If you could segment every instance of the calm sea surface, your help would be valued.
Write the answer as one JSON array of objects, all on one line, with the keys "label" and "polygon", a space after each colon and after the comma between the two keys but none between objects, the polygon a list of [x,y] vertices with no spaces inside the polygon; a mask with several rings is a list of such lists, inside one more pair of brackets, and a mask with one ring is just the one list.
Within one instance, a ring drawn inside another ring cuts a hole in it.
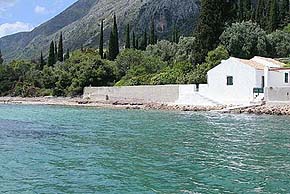
[{"label": "calm sea surface", "polygon": [[244,115],[233,115],[213,113],[190,113],[147,111],[135,111],[88,108],[79,108],[44,106],[0,105],[0,193],[147,193],[290,193],[290,117],[279,117]]}]

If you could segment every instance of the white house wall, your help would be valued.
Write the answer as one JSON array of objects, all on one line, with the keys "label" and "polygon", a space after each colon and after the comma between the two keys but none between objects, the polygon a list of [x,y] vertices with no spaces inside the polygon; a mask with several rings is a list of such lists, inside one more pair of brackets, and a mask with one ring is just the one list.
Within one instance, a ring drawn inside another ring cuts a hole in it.
[{"label": "white house wall", "polygon": [[289,83],[285,83],[285,74],[286,72],[289,73],[289,78],[290,78],[290,72],[289,70],[285,71],[269,71],[268,83],[268,87],[290,87],[290,79],[289,80]]},{"label": "white house wall", "polygon": [[[254,68],[248,65],[243,64],[234,58],[230,58],[208,72],[208,89],[206,94],[209,98],[213,99],[223,104],[246,104],[250,103],[253,99],[253,88],[261,86],[261,81],[256,81],[262,79],[260,78],[263,74],[263,71],[258,71]],[[227,76],[233,76],[233,85],[228,87],[227,83]]]}]

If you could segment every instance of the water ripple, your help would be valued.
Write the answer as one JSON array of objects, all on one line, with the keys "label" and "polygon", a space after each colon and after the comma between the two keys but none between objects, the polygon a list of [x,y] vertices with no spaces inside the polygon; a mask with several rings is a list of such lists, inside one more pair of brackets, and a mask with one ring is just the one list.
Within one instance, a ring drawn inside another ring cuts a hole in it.
[{"label": "water ripple", "polygon": [[0,106],[0,193],[287,193],[290,189],[290,118],[286,117],[254,116],[250,115],[233,115],[213,113],[189,113],[145,111],[110,110],[87,108],[75,108],[44,106]]}]

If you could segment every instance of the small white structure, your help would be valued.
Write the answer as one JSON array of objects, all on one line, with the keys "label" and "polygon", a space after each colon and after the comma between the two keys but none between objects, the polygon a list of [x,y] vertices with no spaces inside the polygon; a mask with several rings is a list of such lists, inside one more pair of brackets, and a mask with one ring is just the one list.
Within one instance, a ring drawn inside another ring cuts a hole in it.
[{"label": "small white structure", "polygon": [[208,83],[206,89],[200,91],[203,95],[215,100],[222,104],[245,105],[264,100],[265,97],[264,94],[265,89],[269,87],[281,87],[290,86],[289,79],[290,68],[283,68],[285,64],[273,59],[261,57],[255,57],[249,60],[240,59],[232,57],[227,60],[222,61],[219,65],[212,69],[208,73]]}]

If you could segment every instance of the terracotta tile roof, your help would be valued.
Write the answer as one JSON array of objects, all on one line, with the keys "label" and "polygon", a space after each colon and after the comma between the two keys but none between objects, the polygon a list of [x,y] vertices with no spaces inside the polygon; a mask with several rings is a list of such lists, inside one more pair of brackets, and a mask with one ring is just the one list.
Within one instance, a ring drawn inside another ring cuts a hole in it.
[{"label": "terracotta tile roof", "polygon": [[257,56],[256,57],[256,58],[267,61],[268,62],[275,64],[281,67],[284,67],[285,65],[285,64],[277,60],[270,58],[263,57]]},{"label": "terracotta tile roof", "polygon": [[250,60],[240,59],[237,58],[238,61],[242,63],[250,66],[256,69],[260,70],[264,70],[265,66],[265,65],[262,64],[255,61]]},{"label": "terracotta tile roof", "polygon": [[[237,58],[231,57],[238,61],[244,64],[252,67],[258,70],[264,70],[264,69],[267,65],[262,62],[263,61],[274,64],[276,66],[273,68],[282,68],[286,65],[285,64],[278,61],[274,59],[262,57],[255,57],[249,60],[245,59],[243,59]],[[259,59],[260,60],[255,60],[255,59]]]}]

